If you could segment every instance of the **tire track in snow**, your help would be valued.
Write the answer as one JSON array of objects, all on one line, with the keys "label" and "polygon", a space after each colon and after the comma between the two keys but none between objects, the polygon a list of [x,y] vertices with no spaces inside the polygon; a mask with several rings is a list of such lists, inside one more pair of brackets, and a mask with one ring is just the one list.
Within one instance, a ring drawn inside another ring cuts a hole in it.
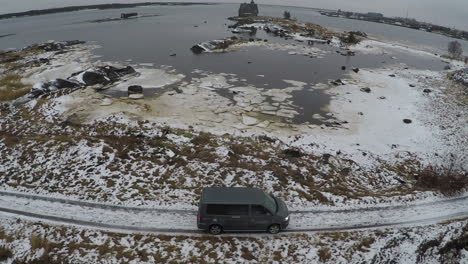
[{"label": "tire track in snow", "polygon": [[[60,224],[69,224],[94,228],[109,229],[115,231],[154,233],[169,233],[202,234],[203,232],[197,229],[160,228],[133,226],[101,223],[76,219],[38,214],[24,211],[0,207],[0,212],[32,218],[40,220],[44,220],[56,222]],[[468,212],[463,212],[439,217],[430,218],[419,220],[403,221],[391,223],[375,224],[368,224],[334,227],[316,228],[294,229],[287,229],[282,231],[282,233],[314,232],[350,231],[356,230],[389,227],[395,227],[413,224],[430,224],[444,221],[460,219],[468,217]]]},{"label": "tire track in snow", "polygon": [[34,213],[18,210],[0,207],[0,212],[16,215],[28,217],[41,220],[46,220],[55,222],[63,224],[69,224],[89,227],[110,229],[115,230],[138,232],[161,233],[167,232],[174,233],[196,233],[200,231],[193,229],[191,229],[159,228],[141,227],[135,226],[121,225],[113,224],[101,223],[90,221],[61,217],[40,214]]},{"label": "tire track in snow", "polygon": [[0,196],[6,196],[22,198],[34,200],[46,201],[48,202],[66,204],[79,206],[92,208],[114,210],[130,211],[139,212],[150,212],[173,213],[180,213],[195,214],[198,212],[195,210],[173,209],[155,208],[135,207],[131,207],[100,203],[83,201],[67,199],[60,198],[48,197],[23,193],[19,193],[11,192],[0,191]]},{"label": "tire track in snow", "polygon": [[[23,198],[28,199],[45,201],[49,202],[67,204],[86,207],[102,209],[117,210],[127,211],[144,212],[178,213],[185,214],[196,214],[197,210],[183,209],[148,208],[142,207],[131,207],[84,201],[66,199],[60,198],[48,197],[23,193],[0,191],[0,196],[6,196]],[[326,210],[290,210],[290,214],[303,214],[334,213],[370,212],[374,211],[391,210],[406,209],[414,207],[420,207],[424,206],[445,204],[463,200],[468,200],[468,195],[459,197],[429,202],[405,205],[386,206],[380,207],[358,208],[348,209]]]}]

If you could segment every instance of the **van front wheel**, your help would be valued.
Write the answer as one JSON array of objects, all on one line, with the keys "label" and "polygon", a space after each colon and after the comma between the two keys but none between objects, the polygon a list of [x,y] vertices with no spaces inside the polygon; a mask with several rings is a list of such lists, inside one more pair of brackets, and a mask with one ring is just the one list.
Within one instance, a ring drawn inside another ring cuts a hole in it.
[{"label": "van front wheel", "polygon": [[268,233],[272,234],[276,234],[279,233],[281,228],[280,229],[280,225],[276,224],[272,224],[274,225],[269,226],[268,230],[267,228]]},{"label": "van front wheel", "polygon": [[221,233],[222,231],[222,227],[218,225],[212,225],[211,227],[210,225],[209,232],[209,233],[213,235],[217,235]]}]

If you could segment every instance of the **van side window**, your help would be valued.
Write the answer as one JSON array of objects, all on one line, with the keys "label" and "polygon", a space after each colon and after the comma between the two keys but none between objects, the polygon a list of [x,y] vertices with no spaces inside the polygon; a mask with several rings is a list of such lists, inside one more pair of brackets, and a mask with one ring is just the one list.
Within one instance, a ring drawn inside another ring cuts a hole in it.
[{"label": "van side window", "polygon": [[207,207],[206,213],[209,215],[248,215],[248,205],[228,205],[212,204],[208,204]]},{"label": "van side window", "polygon": [[252,205],[251,207],[252,211],[252,215],[269,215],[269,213],[263,206],[257,205]]}]

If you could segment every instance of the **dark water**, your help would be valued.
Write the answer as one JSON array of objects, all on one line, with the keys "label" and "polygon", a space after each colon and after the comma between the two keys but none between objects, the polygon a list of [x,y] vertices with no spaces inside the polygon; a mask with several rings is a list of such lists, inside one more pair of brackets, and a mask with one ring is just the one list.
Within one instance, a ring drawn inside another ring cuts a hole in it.
[{"label": "dark water", "polygon": [[[66,40],[77,39],[95,42],[103,47],[94,51],[101,61],[130,61],[134,63],[153,63],[157,65],[169,65],[188,77],[199,77],[191,72],[195,69],[216,73],[235,73],[239,79],[246,79],[246,83],[238,82],[239,85],[253,84],[257,87],[268,88],[284,88],[290,86],[282,80],[295,80],[305,82],[311,85],[341,78],[353,67],[366,68],[398,63],[403,63],[412,68],[435,70],[442,70],[445,64],[439,60],[410,55],[404,53],[388,55],[359,55],[350,57],[337,54],[337,48],[322,44],[314,44],[319,48],[331,52],[323,58],[312,58],[300,55],[292,56],[283,51],[275,51],[257,47],[249,47],[236,52],[216,54],[207,54],[195,55],[190,50],[191,46],[200,42],[233,36],[226,25],[232,23],[225,18],[236,15],[237,5],[225,4],[208,6],[204,5],[184,6],[154,6],[115,10],[91,10],[40,16],[0,20],[0,35],[16,34],[0,38],[0,49],[19,48],[33,43],[51,40]],[[390,39],[409,42],[420,45],[432,45],[433,50],[441,49],[442,44],[448,42],[446,37],[419,31],[380,24],[322,16],[312,9],[300,8],[290,8],[291,12],[299,19],[346,30],[359,30],[373,34],[378,34]],[[329,103],[330,97],[321,91],[304,91],[293,92],[295,104],[302,109],[295,122],[312,121],[316,122],[310,117],[315,113],[325,114],[319,109]],[[280,16],[285,7],[261,6],[262,15]],[[123,12],[136,12],[147,17],[125,20],[114,20]],[[286,41],[269,35],[259,30],[256,37],[269,40],[269,42],[284,42]],[[290,39],[291,43],[303,45]],[[393,60],[390,56],[396,56],[398,60]],[[341,70],[341,66],[346,66],[347,70]],[[174,53],[178,56],[168,56]]]}]

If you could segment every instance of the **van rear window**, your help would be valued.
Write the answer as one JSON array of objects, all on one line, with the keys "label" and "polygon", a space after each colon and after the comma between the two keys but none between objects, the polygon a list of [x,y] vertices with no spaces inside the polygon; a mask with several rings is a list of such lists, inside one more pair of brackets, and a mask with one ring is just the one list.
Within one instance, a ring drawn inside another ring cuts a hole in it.
[{"label": "van rear window", "polygon": [[248,205],[228,205],[212,204],[208,204],[207,207],[206,213],[209,215],[248,215]]}]

